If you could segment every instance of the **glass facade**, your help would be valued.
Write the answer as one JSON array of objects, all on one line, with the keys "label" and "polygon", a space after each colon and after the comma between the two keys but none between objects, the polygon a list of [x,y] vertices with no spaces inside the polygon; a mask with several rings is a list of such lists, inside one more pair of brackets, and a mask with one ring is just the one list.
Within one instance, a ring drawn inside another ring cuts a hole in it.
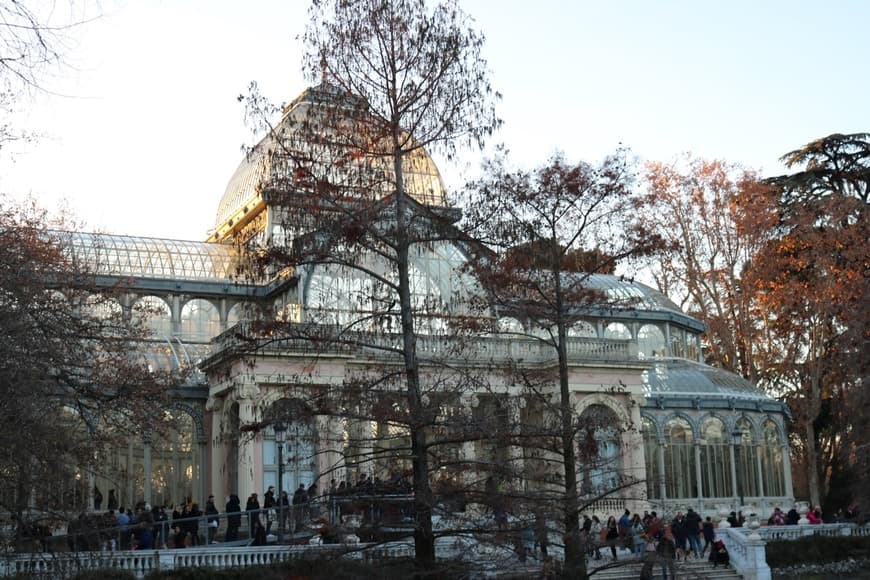
[{"label": "glass facade", "polygon": [[88,272],[96,275],[123,276],[177,280],[220,282],[232,282],[239,264],[239,254],[233,246],[211,243],[115,235],[69,232],[57,234],[70,253],[69,257],[76,263],[84,264]]}]

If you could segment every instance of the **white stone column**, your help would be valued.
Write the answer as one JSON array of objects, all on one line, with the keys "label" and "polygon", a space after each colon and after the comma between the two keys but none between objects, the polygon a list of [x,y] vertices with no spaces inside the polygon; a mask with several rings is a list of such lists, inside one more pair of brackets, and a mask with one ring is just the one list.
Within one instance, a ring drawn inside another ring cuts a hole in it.
[{"label": "white stone column", "polygon": [[695,440],[694,445],[695,465],[696,477],[696,483],[698,490],[698,509],[700,510],[703,503],[704,495],[703,490],[701,456],[701,446],[700,441]]},{"label": "white stone column", "polygon": [[[524,460],[522,447],[518,445],[510,445],[508,449],[509,465],[512,475],[511,481],[513,490],[520,491],[525,489],[523,476],[524,470]],[[509,424],[509,429],[512,435],[519,435],[521,423],[521,415],[520,400],[508,400]],[[523,405],[526,402],[522,401]]]},{"label": "white stone column", "polygon": [[[763,452],[762,445],[756,445],[756,461],[758,492],[758,498],[765,498],[766,496],[763,481],[764,479],[762,469],[762,454]],[[767,506],[757,506],[759,509]]]},{"label": "white stone column", "polygon": [[206,470],[207,454],[207,438],[204,436],[198,440],[199,461],[198,472],[199,489],[198,489],[200,505],[204,506],[208,493]]},{"label": "white stone column", "polygon": [[[243,503],[252,493],[262,494],[262,490],[255,489],[255,442],[250,433],[241,433],[238,440],[238,475],[237,488],[240,499]],[[256,420],[254,402],[250,397],[238,400],[239,418],[239,425],[243,426]]]},{"label": "white stone column", "polygon": [[665,460],[664,458],[665,442],[663,438],[657,438],[656,458],[659,469],[658,468],[659,474],[657,483],[660,491],[659,495],[662,500],[667,500],[667,494],[665,474]]},{"label": "white stone column", "polygon": [[135,501],[134,497],[135,491],[135,483],[136,471],[134,461],[133,441],[132,439],[128,441],[127,483],[127,497],[125,502],[119,498],[119,507],[132,508]]},{"label": "white stone column", "polygon": [[144,479],[143,486],[143,498],[146,503],[151,504],[152,500],[152,487],[151,480],[152,470],[151,439],[149,435],[143,438],[143,475]]},{"label": "white stone column", "polygon": [[782,448],[783,464],[785,483],[785,495],[793,501],[794,501],[794,494],[792,478],[792,474],[790,460],[790,450],[788,444],[783,444]]},{"label": "white stone column", "polygon": [[344,466],[344,457],[342,451],[342,424],[339,418],[322,415],[318,415],[314,418],[317,436],[315,449],[316,457],[316,476],[319,481],[319,489],[323,492],[329,491],[330,480],[335,479],[337,484],[345,479]]},{"label": "white stone column", "polygon": [[[640,482],[645,482],[647,477],[646,466],[644,459],[644,447],[643,436],[641,428],[642,420],[640,404],[633,404],[629,406],[631,426],[639,426],[635,429],[629,428],[622,435],[623,450],[627,457],[623,460],[628,463],[623,466],[633,479]],[[641,498],[646,485],[643,483],[628,490],[628,498]],[[627,505],[628,508],[639,513],[644,509],[640,502],[635,501],[632,505]],[[640,403],[641,397],[637,396],[634,399],[635,403]]]},{"label": "white stone column", "polygon": [[[732,490],[732,497],[734,500],[735,505],[739,503],[739,497],[737,475],[737,469],[735,447],[735,445],[732,441],[729,445],[729,451],[731,468]],[[738,508],[742,506],[738,506]]]},{"label": "white stone column", "polygon": [[94,489],[96,482],[95,474],[92,466],[88,468],[88,481],[87,504],[87,511],[94,511],[95,507],[94,498]]}]

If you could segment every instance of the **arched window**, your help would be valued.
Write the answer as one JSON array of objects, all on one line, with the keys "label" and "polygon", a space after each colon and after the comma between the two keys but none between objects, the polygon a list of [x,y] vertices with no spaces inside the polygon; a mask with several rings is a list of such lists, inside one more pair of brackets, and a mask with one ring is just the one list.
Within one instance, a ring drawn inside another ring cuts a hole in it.
[{"label": "arched window", "polygon": [[220,316],[218,310],[210,301],[202,299],[194,299],[189,301],[183,306],[181,314],[181,337],[190,341],[207,341],[220,333]]},{"label": "arched window", "polygon": [[605,327],[604,338],[610,339],[631,340],[631,332],[625,324],[618,322],[611,322]]},{"label": "arched window", "polygon": [[604,405],[595,404],[585,408],[580,417],[580,428],[578,434],[579,451],[578,456],[579,465],[578,474],[580,488],[584,494],[598,494],[614,490],[618,487],[620,480],[620,449],[619,436],[620,426],[618,418],[612,410]]},{"label": "arched window", "polygon": [[589,322],[583,321],[576,321],[568,330],[568,337],[592,338],[596,338],[597,334],[595,328]]},{"label": "arched window", "polygon": [[170,338],[172,334],[171,312],[168,305],[162,298],[155,296],[145,296],[136,301],[133,307],[132,313],[134,318],[142,323],[145,327],[149,329],[154,337],[163,338]]},{"label": "arched window", "polygon": [[497,321],[497,331],[501,333],[522,333],[523,329],[522,325],[516,318],[510,317],[500,317]]},{"label": "arched window", "polygon": [[644,448],[644,455],[647,479],[646,484],[648,498],[660,498],[660,493],[659,484],[661,477],[658,460],[658,453],[659,445],[655,425],[651,419],[644,417],[642,421],[642,432]]},{"label": "arched window", "polygon": [[645,357],[649,358],[660,355],[665,351],[665,337],[661,330],[656,325],[648,324],[641,327],[638,331],[638,351]]},{"label": "arched window", "polygon": [[676,416],[665,423],[665,447],[664,454],[666,489],[666,494],[669,499],[694,498],[698,496],[698,488],[696,478],[696,464],[694,450],[694,439],[691,427],[687,420]]},{"label": "arched window", "polygon": [[703,421],[701,428],[701,459],[702,491],[704,498],[724,498],[733,496],[731,472],[731,462],[729,450],[729,439],[725,425],[719,418],[711,417]]},{"label": "arched window", "polygon": [[249,310],[253,308],[253,307],[245,303],[240,302],[231,307],[227,314],[227,318],[226,327],[229,328],[248,318],[247,314]]},{"label": "arched window", "polygon": [[785,486],[783,452],[782,444],[776,424],[769,419],[762,426],[762,438],[761,457],[763,484],[764,491],[766,496],[785,496],[786,492]]},{"label": "arched window", "polygon": [[736,431],[741,432],[740,444],[735,449],[735,459],[738,464],[737,475],[739,480],[738,485],[738,491],[745,497],[761,495],[758,488],[757,455],[756,447],[753,444],[753,439],[752,435],[753,431],[751,422],[747,418],[743,417],[736,422]]}]

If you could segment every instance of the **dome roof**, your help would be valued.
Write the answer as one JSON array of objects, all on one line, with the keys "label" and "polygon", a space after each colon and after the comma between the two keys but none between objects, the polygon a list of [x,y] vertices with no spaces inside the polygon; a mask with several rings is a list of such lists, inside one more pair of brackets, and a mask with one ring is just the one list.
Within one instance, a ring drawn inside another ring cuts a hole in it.
[{"label": "dome roof", "polygon": [[[263,192],[271,185],[285,186],[300,183],[298,158],[302,155],[314,165],[318,156],[311,151],[320,146],[319,155],[321,160],[325,157],[322,145],[313,145],[304,138],[303,128],[308,126],[307,134],[311,134],[312,125],[317,130],[316,119],[331,113],[330,126],[337,126],[335,111],[347,110],[345,117],[350,120],[352,111],[359,110],[359,101],[341,94],[333,86],[322,84],[317,87],[307,89],[286,108],[281,121],[270,134],[260,141],[242,161],[231,178],[218,206],[215,223],[216,231],[239,222],[244,216],[262,208],[265,202]],[[384,196],[392,190],[392,158],[355,155],[349,146],[339,146],[330,150],[330,158],[317,167],[334,182],[359,183],[353,177],[354,172],[379,175],[383,191],[374,195]],[[406,155],[403,168],[405,188],[409,195],[426,205],[441,205],[445,204],[446,190],[436,164],[421,146]],[[336,151],[340,151],[343,159],[337,159]]]},{"label": "dome roof", "polygon": [[683,314],[682,310],[670,299],[666,295],[651,287],[631,279],[607,274],[584,274],[583,285],[588,288],[604,292],[614,305],[626,305],[635,310],[654,311],[668,311]]}]

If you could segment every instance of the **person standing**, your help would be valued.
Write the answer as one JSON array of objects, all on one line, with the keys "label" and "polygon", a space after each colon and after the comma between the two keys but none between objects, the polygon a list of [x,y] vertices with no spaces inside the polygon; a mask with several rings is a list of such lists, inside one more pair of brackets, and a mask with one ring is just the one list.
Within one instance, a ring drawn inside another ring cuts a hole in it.
[{"label": "person standing", "polygon": [[238,530],[241,524],[241,511],[240,500],[238,496],[231,493],[225,507],[225,511],[227,514],[227,529],[225,537],[225,541],[229,542],[238,540]]},{"label": "person standing", "polygon": [[617,544],[619,540],[618,524],[615,516],[610,515],[608,519],[605,529],[602,535],[605,543],[610,549],[613,561],[617,560]]},{"label": "person standing", "polygon": [[257,493],[252,493],[249,497],[246,503],[246,512],[248,513],[249,521],[249,537],[253,538],[255,527],[255,522],[260,522],[260,518],[259,514],[260,508]]},{"label": "person standing", "polygon": [[275,490],[274,486],[269,486],[264,495],[263,507],[265,510],[265,518],[266,522],[265,529],[267,536],[270,532],[274,521],[274,509],[276,505]]},{"label": "person standing", "polygon": [[701,559],[701,544],[700,540],[701,526],[701,516],[691,508],[689,508],[685,517],[684,524],[686,534],[689,544],[689,548],[693,553],[695,559]]},{"label": "person standing", "polygon": [[705,542],[704,546],[702,550],[702,556],[706,553],[707,549],[712,546],[715,538],[715,529],[714,524],[710,516],[707,516],[705,520],[702,525],[702,532]]},{"label": "person standing", "polygon": [[305,485],[300,483],[294,494],[292,501],[294,517],[294,521],[293,532],[300,530],[302,520],[303,520],[305,508],[308,500]]},{"label": "person standing", "polygon": [[214,541],[219,524],[219,512],[216,507],[214,501],[214,496],[210,494],[207,500],[205,512],[207,517],[207,544],[217,543]]},{"label": "person standing", "polygon": [[668,580],[668,573],[670,570],[670,579],[675,580],[675,562],[677,551],[674,535],[669,525],[665,526],[662,536],[659,540],[656,549],[656,553],[663,572],[663,580]]}]

